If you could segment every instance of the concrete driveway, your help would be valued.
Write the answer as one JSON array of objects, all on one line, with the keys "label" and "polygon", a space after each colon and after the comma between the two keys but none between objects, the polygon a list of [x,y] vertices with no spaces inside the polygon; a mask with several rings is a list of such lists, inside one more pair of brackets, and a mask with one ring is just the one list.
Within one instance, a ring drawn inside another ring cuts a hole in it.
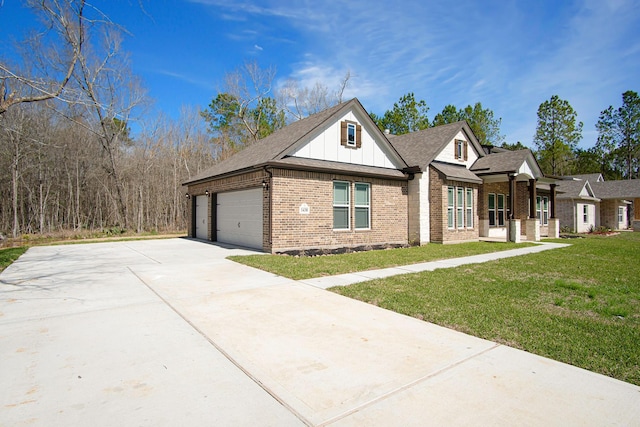
[{"label": "concrete driveway", "polygon": [[251,252],[180,239],[33,248],[0,275],[0,426],[38,425],[43,426],[90,425],[94,426],[313,425],[359,426],[364,425],[640,425],[640,387],[413,319],[297,282],[227,261],[224,256]]}]

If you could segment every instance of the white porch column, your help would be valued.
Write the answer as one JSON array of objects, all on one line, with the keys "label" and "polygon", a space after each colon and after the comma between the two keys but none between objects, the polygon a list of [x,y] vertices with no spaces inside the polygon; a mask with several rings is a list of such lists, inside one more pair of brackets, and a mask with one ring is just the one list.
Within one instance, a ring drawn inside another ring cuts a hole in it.
[{"label": "white porch column", "polygon": [[[528,241],[540,241],[540,220],[536,218],[526,220],[526,235]],[[549,220],[550,224],[551,227],[551,220]]]},{"label": "white porch column", "polygon": [[521,241],[521,221],[518,219],[512,219],[510,220],[509,221],[509,226],[508,241],[518,243],[522,242]]}]

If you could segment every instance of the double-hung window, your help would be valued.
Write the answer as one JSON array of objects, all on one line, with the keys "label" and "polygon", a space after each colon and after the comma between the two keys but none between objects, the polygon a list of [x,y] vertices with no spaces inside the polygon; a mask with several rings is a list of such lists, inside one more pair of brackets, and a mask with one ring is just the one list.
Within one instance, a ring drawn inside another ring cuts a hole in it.
[{"label": "double-hung window", "polygon": [[464,187],[456,187],[456,201],[457,223],[457,228],[464,228],[465,223],[464,220],[464,198],[465,200],[464,191]]},{"label": "double-hung window", "polygon": [[490,193],[488,196],[488,203],[489,225],[491,226],[495,226],[497,225],[496,218],[496,194]]},{"label": "double-hung window", "polygon": [[466,227],[469,228],[473,228],[473,189],[471,188],[466,188]]},{"label": "double-hung window", "polygon": [[336,230],[346,230],[350,229],[350,182],[334,181],[333,184],[333,228]]},{"label": "double-hung window", "polygon": [[505,224],[505,198],[504,194],[498,194],[497,197],[497,225],[500,226],[504,226]]},{"label": "double-hung window", "polygon": [[347,123],[347,145],[351,147],[355,147],[356,145],[356,124],[352,123]]},{"label": "double-hung window", "polygon": [[588,205],[584,204],[583,207],[583,223],[588,223],[589,221],[589,212]]},{"label": "double-hung window", "polygon": [[452,229],[453,228],[455,227],[454,222],[454,187],[450,186],[448,188],[448,205],[447,210],[448,228]]},{"label": "double-hung window", "polygon": [[540,220],[540,225],[548,225],[549,211],[549,201],[548,197],[537,196],[536,205],[536,218]]},{"label": "double-hung window", "polygon": [[355,183],[355,229],[370,229],[370,184],[366,183]]}]

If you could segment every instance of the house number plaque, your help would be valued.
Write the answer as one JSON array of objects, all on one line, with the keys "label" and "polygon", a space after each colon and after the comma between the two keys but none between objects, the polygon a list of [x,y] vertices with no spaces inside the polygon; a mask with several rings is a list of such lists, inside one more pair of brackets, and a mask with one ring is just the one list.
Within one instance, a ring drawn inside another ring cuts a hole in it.
[{"label": "house number plaque", "polygon": [[305,203],[304,203],[300,205],[299,209],[299,213],[304,215],[308,215],[310,212],[310,207]]}]

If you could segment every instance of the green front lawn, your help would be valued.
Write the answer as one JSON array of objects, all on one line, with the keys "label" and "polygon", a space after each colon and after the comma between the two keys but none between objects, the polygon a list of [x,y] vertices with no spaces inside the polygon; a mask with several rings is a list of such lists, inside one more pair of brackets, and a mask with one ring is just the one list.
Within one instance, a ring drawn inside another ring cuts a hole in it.
[{"label": "green front lawn", "polygon": [[409,274],[355,284],[332,291],[407,315],[594,371],[640,386],[640,233],[626,232],[616,236],[589,236],[583,239],[564,240],[570,247],[479,264],[414,274]]},{"label": "green front lawn", "polygon": [[533,245],[524,243],[520,244],[508,243],[473,242],[453,245],[442,245],[434,244],[416,247],[370,251],[344,254],[309,257],[300,257],[277,255],[266,255],[232,256],[228,258],[234,261],[279,275],[297,280],[391,267],[413,264],[444,259],[501,251]]}]

